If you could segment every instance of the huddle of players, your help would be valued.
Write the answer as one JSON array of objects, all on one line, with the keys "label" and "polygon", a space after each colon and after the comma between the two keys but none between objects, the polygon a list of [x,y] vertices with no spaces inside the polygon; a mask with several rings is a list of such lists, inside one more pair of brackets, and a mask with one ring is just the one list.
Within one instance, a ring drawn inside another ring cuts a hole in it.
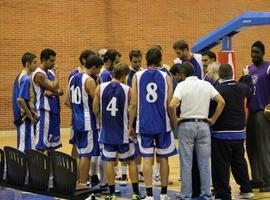
[{"label": "huddle of players", "polygon": [[[119,63],[120,54],[114,50],[109,50],[103,55],[106,62],[110,60],[111,64],[107,64],[99,76],[99,71],[103,63],[101,58],[95,55],[91,55],[86,58],[84,65],[70,75],[68,87],[68,100],[66,104],[72,109],[72,127],[74,131],[74,137],[73,139],[80,157],[80,184],[86,184],[90,167],[90,163],[91,157],[99,155],[99,141],[101,148],[101,158],[105,163],[105,169],[108,181],[109,189],[109,195],[105,198],[111,200],[116,199],[114,182],[115,178],[114,170],[115,164],[117,158],[121,161],[127,162],[129,166],[129,174],[131,179],[133,190],[133,194],[132,199],[140,199],[138,183],[138,174],[135,159],[139,154],[144,158],[144,171],[147,199],[153,199],[152,184],[152,167],[154,152],[159,157],[161,168],[161,192],[160,199],[168,199],[167,192],[168,177],[169,173],[168,157],[176,154],[176,149],[174,145],[174,139],[167,110],[167,106],[171,100],[173,91],[171,78],[165,72],[158,70],[162,59],[161,51],[157,48],[150,48],[146,54],[147,68],[136,73],[130,73],[130,69],[128,65],[123,63]],[[130,78],[129,74],[132,74],[132,88],[124,84],[125,80]],[[98,131],[100,129],[100,135],[98,138]],[[100,127],[98,121],[100,115]],[[97,82],[101,83],[97,87]],[[111,60],[107,58],[111,56]]]},{"label": "huddle of players", "polygon": [[[114,183],[115,179],[114,168],[116,159],[128,162],[133,191],[132,199],[139,199],[138,174],[135,159],[139,154],[144,158],[144,171],[147,199],[153,199],[152,184],[152,168],[154,152],[159,158],[161,169],[161,192],[160,199],[168,199],[167,194],[168,175],[169,175],[168,157],[176,154],[173,135],[167,110],[167,106],[172,97],[172,80],[165,72],[158,70],[161,63],[162,55],[158,48],[150,48],[146,54],[147,68],[132,75],[132,89],[124,83],[130,73],[129,65],[122,63],[115,64],[119,61],[120,54],[114,50],[108,50],[103,57],[112,55],[112,51],[117,54],[118,59],[109,59],[112,63],[98,75],[103,64],[103,60],[95,54],[83,59],[82,65],[69,76],[67,99],[66,104],[72,109],[72,127],[74,134],[71,140],[75,145],[80,158],[79,165],[79,184],[86,184],[89,175],[91,157],[99,155],[101,145],[101,157],[105,164],[106,173],[109,187],[109,195],[105,199],[116,199]],[[41,64],[38,68],[36,55],[29,53],[24,54],[22,60],[24,69],[16,78],[13,91],[13,101],[14,121],[18,131],[18,148],[22,151],[29,149],[36,149],[42,151],[49,151],[61,147],[60,134],[60,103],[59,98],[63,93],[59,86],[59,72],[55,64],[56,54],[52,49],[44,49],[40,56]],[[99,126],[99,116],[101,121]]]}]

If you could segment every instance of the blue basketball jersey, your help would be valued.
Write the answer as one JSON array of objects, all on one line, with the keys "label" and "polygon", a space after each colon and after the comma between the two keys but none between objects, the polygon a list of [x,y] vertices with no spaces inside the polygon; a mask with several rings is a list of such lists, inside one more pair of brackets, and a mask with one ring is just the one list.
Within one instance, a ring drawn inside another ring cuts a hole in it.
[{"label": "blue basketball jersey", "polygon": [[146,69],[136,73],[137,82],[138,100],[137,119],[136,128],[136,132],[142,134],[161,134],[170,131],[171,127],[169,118],[167,110],[167,78],[166,80],[167,74],[159,70],[151,69]]},{"label": "blue basketball jersey", "polygon": [[128,125],[128,111],[129,93],[130,87],[121,83],[108,82],[100,85],[100,97],[101,119],[101,133],[100,142],[104,144],[121,145],[129,142]]},{"label": "blue basketball jersey", "polygon": [[18,98],[20,98],[24,99],[27,105],[30,110],[34,110],[34,95],[33,91],[32,84],[30,77],[24,69],[23,71],[18,74],[14,82],[13,91],[13,96],[12,100],[13,108],[14,124],[17,126],[23,123],[23,121],[26,116],[26,115],[25,111],[21,108],[19,103],[17,101]]},{"label": "blue basketball jersey", "polygon": [[69,82],[69,95],[71,104],[72,112],[72,122],[73,128],[75,132],[80,132],[84,131],[97,130],[98,127],[97,124],[95,116],[92,110],[92,103],[93,99],[88,94],[86,91],[85,86],[86,80],[91,77],[90,76],[84,73],[78,73],[71,77],[71,78]]},{"label": "blue basketball jersey", "polygon": [[68,81],[76,74],[80,72],[78,71],[80,70],[76,69],[74,70],[69,74]]},{"label": "blue basketball jersey", "polygon": [[45,71],[39,67],[33,72],[32,77],[34,87],[35,97],[36,97],[35,102],[38,113],[41,109],[57,114],[61,113],[60,112],[60,100],[58,96],[54,96],[48,97],[44,95],[46,90],[45,88],[34,82],[35,75],[38,73],[41,73],[45,75],[45,77],[51,81],[54,81],[55,79],[54,73],[51,70]]},{"label": "blue basketball jersey", "polygon": [[107,71],[109,70],[104,69],[102,73],[100,75],[100,79],[101,83],[103,83],[108,82],[112,80],[112,71]]},{"label": "blue basketball jersey", "polygon": [[132,81],[133,77],[137,71],[136,71],[133,69],[131,69],[128,75],[127,81],[127,85],[131,87],[132,87]]}]

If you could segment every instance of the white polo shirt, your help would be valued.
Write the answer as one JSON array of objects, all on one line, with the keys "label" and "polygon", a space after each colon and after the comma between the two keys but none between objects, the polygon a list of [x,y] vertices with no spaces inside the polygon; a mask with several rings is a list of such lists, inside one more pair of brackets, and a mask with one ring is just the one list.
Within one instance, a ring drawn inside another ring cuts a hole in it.
[{"label": "white polo shirt", "polygon": [[177,97],[181,102],[181,107],[180,105],[181,112],[180,117],[183,118],[188,119],[193,118],[204,119],[208,118],[210,102],[215,96],[219,94],[215,88],[208,82],[199,79],[195,76],[190,76],[183,81],[178,84],[174,92],[174,97]]}]

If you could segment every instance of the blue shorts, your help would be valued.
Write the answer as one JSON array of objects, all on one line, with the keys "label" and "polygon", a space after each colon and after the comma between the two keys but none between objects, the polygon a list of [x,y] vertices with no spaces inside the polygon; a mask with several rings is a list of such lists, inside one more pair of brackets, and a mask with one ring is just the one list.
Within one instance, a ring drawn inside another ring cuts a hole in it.
[{"label": "blue shorts", "polygon": [[99,156],[100,154],[99,144],[98,139],[98,130],[93,130],[95,131],[90,130],[92,131],[88,131],[76,132],[74,133],[75,141],[78,153],[80,157],[86,157]]},{"label": "blue shorts", "polygon": [[25,152],[25,150],[35,149],[35,124],[31,123],[31,122],[27,117],[26,119],[23,123],[18,126],[17,127],[17,147],[19,151]]},{"label": "blue shorts", "polygon": [[36,149],[39,150],[43,150],[56,149],[62,146],[62,144],[60,138],[60,113],[54,113],[44,110],[40,110],[40,118],[37,124],[36,129]]},{"label": "blue shorts", "polygon": [[172,131],[171,131],[161,134],[138,134],[137,137],[141,156],[144,157],[152,157],[154,156],[155,148],[156,150],[156,156],[159,157],[169,157],[174,155],[178,153],[177,152],[175,145],[174,136]]},{"label": "blue shorts", "polygon": [[119,159],[119,161],[127,161],[135,159],[138,155],[138,145],[133,142],[129,142],[131,143],[119,145],[103,144],[102,145],[102,154],[101,159],[105,161],[116,161],[116,157],[120,158]]}]

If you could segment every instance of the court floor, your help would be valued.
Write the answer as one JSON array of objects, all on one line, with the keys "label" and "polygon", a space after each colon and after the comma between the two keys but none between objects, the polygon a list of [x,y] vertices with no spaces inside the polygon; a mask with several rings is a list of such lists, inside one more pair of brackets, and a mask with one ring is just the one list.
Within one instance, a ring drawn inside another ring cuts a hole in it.
[{"label": "court floor", "polygon": [[[169,194],[172,199],[175,199],[176,192],[178,192],[180,187],[181,182],[178,181],[179,177],[179,160],[178,155],[171,157],[169,161],[170,163],[170,179],[174,183],[168,187],[169,191],[170,190]],[[11,146],[16,147],[16,132],[14,131],[1,131],[0,134],[0,147],[2,150],[4,146]],[[69,136],[69,129],[62,129],[61,134],[62,132],[61,138],[62,136],[63,147],[58,150],[64,152],[69,154],[71,150],[71,146],[68,142]],[[262,200],[262,199],[266,200],[270,200],[270,192],[268,193],[259,193],[258,190],[254,190],[255,196],[253,199]],[[128,197],[131,192],[131,187],[129,186],[127,187],[120,187],[118,188],[122,190],[122,196],[127,196],[119,199],[130,199]],[[34,199],[38,199],[42,200],[53,199],[53,198],[44,197],[40,196],[34,196],[24,195],[23,193],[23,200]],[[239,191],[239,187],[231,177],[231,185],[233,190],[233,194],[235,194]],[[8,196],[8,200],[11,200],[15,199],[14,195],[9,193],[11,192],[9,190]],[[158,193],[158,188],[156,188],[154,193]],[[176,140],[176,144],[178,147],[178,143]],[[141,186],[143,187],[143,183]],[[0,195],[0,199],[2,199],[1,197]]]}]

